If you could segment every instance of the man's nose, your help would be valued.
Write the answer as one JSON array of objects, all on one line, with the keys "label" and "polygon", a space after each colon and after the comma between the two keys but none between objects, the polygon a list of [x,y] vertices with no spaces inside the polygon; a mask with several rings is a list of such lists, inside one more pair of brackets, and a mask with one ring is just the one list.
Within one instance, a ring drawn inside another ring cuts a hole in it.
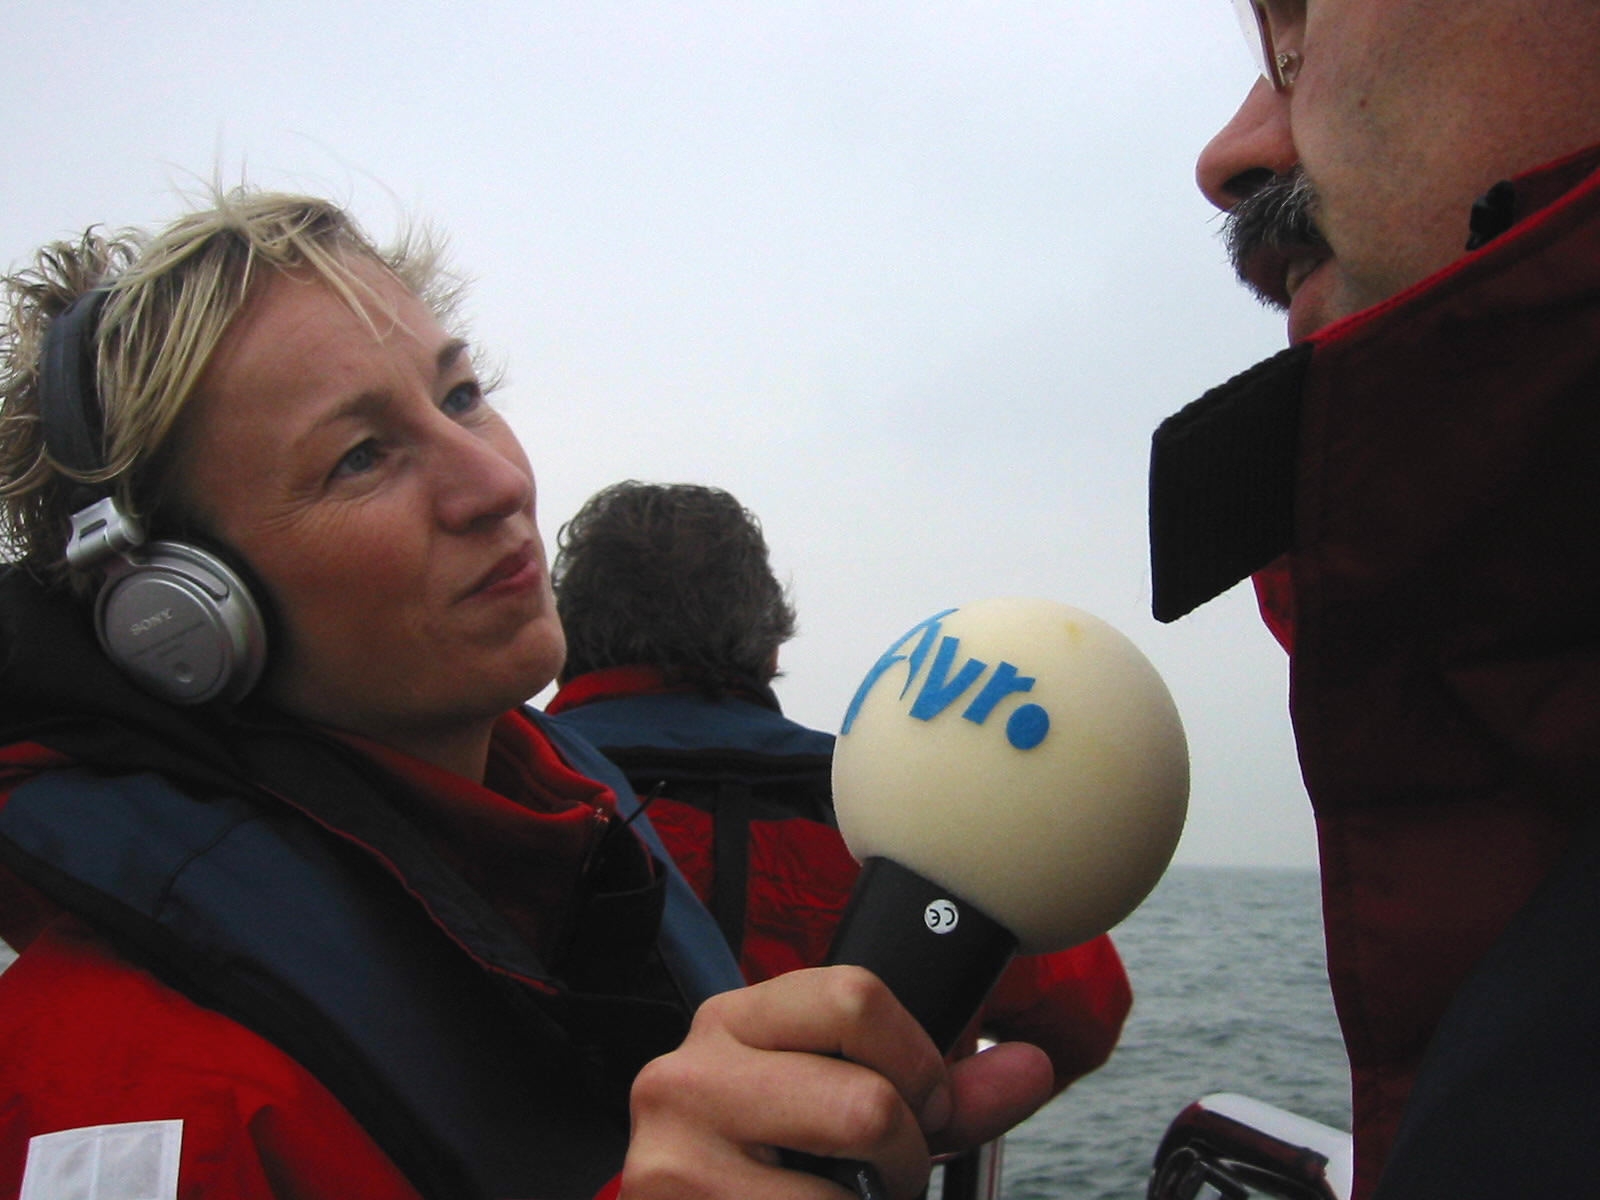
[{"label": "man's nose", "polygon": [[1275,177],[1287,174],[1299,161],[1289,126],[1289,95],[1276,91],[1270,81],[1260,77],[1232,118],[1204,147],[1196,164],[1196,180],[1201,191],[1212,204],[1225,211]]}]

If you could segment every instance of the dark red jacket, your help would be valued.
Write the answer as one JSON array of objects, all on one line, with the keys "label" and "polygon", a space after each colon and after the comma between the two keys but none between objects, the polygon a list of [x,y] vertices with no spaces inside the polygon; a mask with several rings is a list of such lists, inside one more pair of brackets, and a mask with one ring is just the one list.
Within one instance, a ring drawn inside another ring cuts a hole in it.
[{"label": "dark red jacket", "polygon": [[1271,562],[1258,584],[1274,629],[1291,648],[1291,713],[1319,837],[1330,978],[1352,1068],[1358,1198],[1370,1194],[1387,1160],[1420,1064],[1448,1007],[1509,922],[1552,870],[1600,799],[1600,236],[1600,154],[1592,150],[1515,182],[1512,228],[1407,293],[1328,328],[1195,402],[1158,431],[1151,464],[1151,528],[1156,616],[1169,620]]},{"label": "dark red jacket", "polygon": [[[668,849],[697,892],[720,915],[738,908],[730,933],[748,983],[822,962],[860,869],[833,823],[829,770],[833,737],[784,718],[771,691],[709,698],[691,689],[670,688],[649,668],[627,667],[596,671],[567,682],[546,708],[558,726],[567,726],[616,758],[638,787],[654,790],[653,773],[666,779],[647,811]],[[1131,1005],[1131,989],[1112,939],[1102,936],[1067,952],[1015,958],[986,1003],[982,1023],[989,1036],[1032,1042],[1047,1051],[1055,1066],[1058,1089],[1102,1065],[1114,1048]],[[684,787],[720,778],[787,782],[789,786],[765,793],[737,832],[743,885],[731,901],[718,893],[730,854],[718,845],[735,819],[696,787],[697,802],[686,802]]]}]

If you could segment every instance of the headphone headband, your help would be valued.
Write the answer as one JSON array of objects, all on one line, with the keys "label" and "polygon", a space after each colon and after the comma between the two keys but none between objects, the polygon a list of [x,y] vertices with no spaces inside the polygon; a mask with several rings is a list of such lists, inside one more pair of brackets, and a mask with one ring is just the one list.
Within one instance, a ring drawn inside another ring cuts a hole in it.
[{"label": "headphone headband", "polygon": [[94,338],[110,289],[98,288],[79,296],[47,326],[39,373],[39,408],[45,442],[52,457],[65,469],[89,473],[102,467],[103,414],[97,386]]},{"label": "headphone headband", "polygon": [[[65,554],[73,569],[103,568],[106,574],[93,610],[96,635],[107,656],[145,689],[178,704],[239,700],[253,688],[265,667],[266,631],[262,611],[241,573],[214,552],[185,542],[159,541],[144,547],[141,528],[120,510],[109,487],[78,483],[72,494],[72,532]],[[87,474],[103,469],[103,407],[98,387],[94,339],[109,290],[101,287],[76,298],[47,328],[39,366],[38,389],[40,418],[47,452],[61,468]]]}]

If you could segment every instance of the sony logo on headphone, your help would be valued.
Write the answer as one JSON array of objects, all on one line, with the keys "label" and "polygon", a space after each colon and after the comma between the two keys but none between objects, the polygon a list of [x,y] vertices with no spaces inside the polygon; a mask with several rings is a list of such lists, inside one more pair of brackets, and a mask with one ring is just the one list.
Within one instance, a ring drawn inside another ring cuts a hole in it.
[{"label": "sony logo on headphone", "polygon": [[166,623],[172,619],[172,609],[168,607],[133,623],[129,628],[130,634],[136,637],[144,634],[157,627]]}]

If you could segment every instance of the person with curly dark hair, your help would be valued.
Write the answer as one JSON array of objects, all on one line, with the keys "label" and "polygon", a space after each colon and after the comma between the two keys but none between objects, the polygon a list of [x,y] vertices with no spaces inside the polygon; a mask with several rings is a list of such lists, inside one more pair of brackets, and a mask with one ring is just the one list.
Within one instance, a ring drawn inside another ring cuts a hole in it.
[{"label": "person with curly dark hair", "polygon": [[758,520],[724,489],[690,484],[650,484],[628,481],[610,486],[589,499],[560,532],[554,572],[568,647],[564,679],[621,664],[651,664],[672,684],[691,684],[709,694],[763,689],[775,675],[778,650],[796,632],[795,613],[784,588],[770,570],[768,549]]},{"label": "person with curly dark hair", "polygon": [[[773,688],[781,647],[796,631],[794,607],[773,571],[759,519],[728,492],[712,486],[629,481],[611,485],[590,498],[560,531],[552,575],[568,648],[561,687],[546,709],[556,722],[595,744],[627,773],[668,850],[717,918],[750,983],[821,962],[860,869],[835,827],[830,777],[833,736],[785,718]],[[1035,1043],[1051,1055],[1057,1089],[1103,1064],[1115,1045],[1132,1000],[1128,980],[1111,938],[1103,936],[1070,951],[1015,960],[979,1018],[984,1033]]]}]

